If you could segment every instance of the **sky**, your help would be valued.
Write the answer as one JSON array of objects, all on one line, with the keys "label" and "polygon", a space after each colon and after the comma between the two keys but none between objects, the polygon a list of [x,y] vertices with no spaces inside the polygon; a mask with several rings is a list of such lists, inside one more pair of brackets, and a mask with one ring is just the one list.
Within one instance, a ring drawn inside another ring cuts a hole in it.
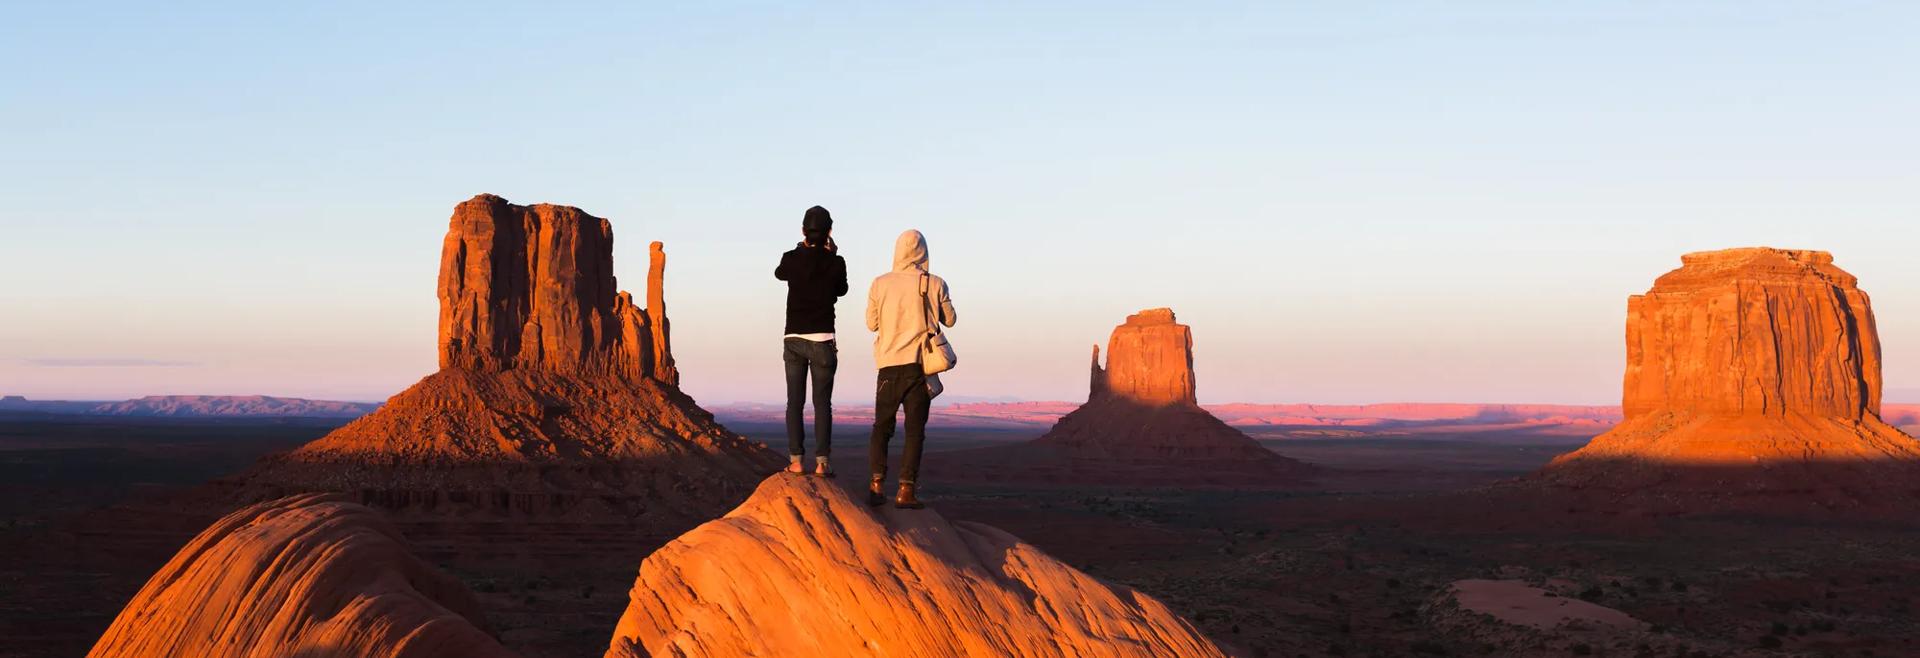
[{"label": "sky", "polygon": [[1874,298],[1891,400],[1920,398],[1920,2],[686,3],[75,3],[0,4],[0,393],[50,399],[114,399],[153,394],[264,394],[379,401],[434,370],[438,251],[453,205],[478,193],[570,205],[612,220],[622,287],[643,290],[648,241],[667,242],[668,298],[685,388],[703,403],[780,400],[783,286],[770,273],[809,205],[830,207],[856,293],[841,303],[840,404],[865,401],[873,372],[858,290],[888,267],[893,237],[910,227],[928,234],[933,270],[950,281],[961,323],[950,332],[962,363],[945,381],[954,396],[1063,400],[1084,398],[1089,348],[1135,310],[1166,305],[1193,329],[1201,401],[1360,403],[1398,401],[1618,403],[1625,303],[1691,251],[1755,245],[1829,250]]}]

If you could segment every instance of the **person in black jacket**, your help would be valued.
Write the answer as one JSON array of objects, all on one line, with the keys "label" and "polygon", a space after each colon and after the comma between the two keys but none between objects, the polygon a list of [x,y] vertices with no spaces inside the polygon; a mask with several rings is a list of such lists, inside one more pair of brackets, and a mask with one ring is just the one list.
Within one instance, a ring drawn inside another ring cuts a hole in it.
[{"label": "person in black jacket", "polygon": [[832,424],[832,392],[837,363],[834,304],[848,292],[846,265],[831,237],[832,219],[826,208],[815,206],[806,210],[801,230],[805,240],[783,255],[774,276],[788,284],[783,358],[785,365],[788,398],[786,420],[790,456],[789,473],[804,474],[805,442],[803,416],[807,376],[812,375],[817,449],[814,473],[824,477],[835,476],[829,464]]}]

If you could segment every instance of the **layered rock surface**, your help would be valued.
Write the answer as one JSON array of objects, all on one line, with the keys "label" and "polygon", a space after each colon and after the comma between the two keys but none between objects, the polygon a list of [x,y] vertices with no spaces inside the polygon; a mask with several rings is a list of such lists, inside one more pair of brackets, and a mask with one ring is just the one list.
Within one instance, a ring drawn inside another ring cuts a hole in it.
[{"label": "layered rock surface", "polygon": [[[396,513],[409,528],[432,547],[455,520],[471,535],[537,528],[536,537],[506,536],[591,551],[593,542],[537,524],[556,521],[599,524],[601,530],[587,533],[644,547],[717,515],[744,498],[758,478],[777,467],[777,455],[723,427],[678,389],[664,305],[664,249],[652,243],[647,296],[651,309],[638,309],[613,276],[611,223],[572,207],[548,205],[518,206],[491,195],[480,195],[455,207],[443,247],[439,287],[439,371],[387,401],[380,409],[288,454],[265,460],[237,481],[246,499],[265,499],[302,491],[341,491]],[[474,548],[522,546],[514,542],[481,543]]]},{"label": "layered rock surface", "polygon": [[1139,592],[1101,582],[996,529],[972,523],[947,521],[933,510],[870,509],[827,480],[778,475],[766,480],[743,506],[671,542],[644,561],[607,654],[608,658],[772,656],[997,656],[1018,657],[1223,656],[1223,651],[1163,604]]},{"label": "layered rock surface", "polygon": [[89,658],[146,658],[154,656],[193,656],[197,658],[437,658],[445,656],[507,658],[511,655],[488,634],[474,598],[457,582],[410,555],[396,529],[372,509],[327,496],[305,495],[257,504],[228,515],[193,539],[145,585],[92,648]]},{"label": "layered rock surface", "polygon": [[1920,493],[1920,443],[1880,420],[1881,373],[1880,346],[1868,297],[1826,252],[1748,248],[1685,255],[1682,267],[1659,278],[1649,292],[1628,300],[1627,363],[1623,396],[1624,422],[1579,450],[1556,459],[1538,477],[1548,482],[1642,497],[1680,491],[1698,492],[1708,497],[1777,492],[1825,506],[1845,506]]},{"label": "layered rock surface", "polygon": [[972,479],[1118,484],[1263,486],[1292,484],[1312,469],[1273,452],[1242,432],[1217,418],[1197,404],[1190,327],[1177,323],[1171,309],[1158,308],[1134,314],[1114,330],[1108,344],[1106,366],[1101,366],[1098,346],[1094,349],[1088,402],[1062,418],[1040,439],[1012,446],[942,453],[943,472]]},{"label": "layered rock surface", "polygon": [[[670,364],[662,363],[670,345],[662,307],[653,314],[635,307],[631,295],[618,290],[613,272],[611,222],[571,207],[542,204],[520,207],[494,195],[481,195],[457,205],[444,243],[439,278],[439,359],[441,368],[494,372],[526,367],[568,373],[614,373],[635,377],[653,377],[673,384]],[[648,296],[659,307],[665,256],[661,244],[654,242]]]}]

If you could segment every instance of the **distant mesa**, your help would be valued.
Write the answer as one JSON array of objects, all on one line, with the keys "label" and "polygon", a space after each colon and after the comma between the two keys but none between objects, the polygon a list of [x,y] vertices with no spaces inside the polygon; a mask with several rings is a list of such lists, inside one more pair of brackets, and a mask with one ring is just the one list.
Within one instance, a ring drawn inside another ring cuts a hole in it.
[{"label": "distant mesa", "polygon": [[103,403],[88,411],[96,415],[182,417],[296,417],[351,418],[362,416],[378,408],[378,403],[315,400],[254,395],[240,396],[150,396],[118,402]]},{"label": "distant mesa", "polygon": [[763,482],[747,503],[667,544],[642,562],[629,604],[616,629],[606,658],[774,656],[893,656],[902,658],[952,656],[1063,657],[1219,657],[1225,654],[1187,621],[1150,596],[1094,578],[997,529],[969,522],[949,522],[933,510],[872,509],[828,480],[778,475]]},{"label": "distant mesa", "polygon": [[1670,503],[1677,508],[1776,507],[1787,502],[1832,508],[1882,504],[1892,498],[1915,498],[1920,486],[1920,443],[1881,420],[1881,349],[1868,296],[1825,252],[1748,248],[1685,255],[1682,267],[1659,278],[1648,293],[1629,298],[1623,423],[1578,451],[1559,457],[1536,476],[1537,481],[1650,504]]},{"label": "distant mesa", "polygon": [[1101,366],[1099,347],[1094,347],[1088,402],[1063,417],[1041,438],[1016,445],[943,453],[942,473],[969,479],[1177,486],[1269,486],[1294,484],[1312,471],[1311,467],[1268,450],[1246,434],[1213,416],[1197,404],[1190,327],[1176,322],[1173,310],[1157,307],[1132,315],[1111,333],[1105,366]]},{"label": "distant mesa", "polygon": [[319,400],[255,395],[179,395],[151,396],[119,401],[32,400],[18,395],[0,396],[0,412],[19,412],[61,415],[198,418],[353,418],[369,413],[378,407],[378,403]]},{"label": "distant mesa", "polygon": [[[646,310],[636,307],[631,294],[618,290],[613,272],[611,223],[575,208],[551,205],[516,206],[497,196],[481,195],[456,206],[443,247],[439,280],[439,371],[393,397],[377,410],[284,456],[269,458],[235,481],[245,499],[259,500],[307,490],[351,493],[361,502],[400,512],[402,519],[481,513],[604,524],[609,537],[663,541],[743,500],[758,479],[778,467],[776,454],[726,429],[679,389],[663,295],[665,253],[660,243],[652,243]],[[525,536],[540,542],[552,532]]]},{"label": "distant mesa", "polygon": [[155,574],[122,611],[88,654],[89,658],[145,658],[155,656],[193,656],[197,658],[249,658],[254,656],[404,658],[506,658],[511,655],[489,635],[475,599],[460,583],[409,554],[396,529],[374,510],[325,495],[303,495],[257,504],[228,515],[195,537]]}]

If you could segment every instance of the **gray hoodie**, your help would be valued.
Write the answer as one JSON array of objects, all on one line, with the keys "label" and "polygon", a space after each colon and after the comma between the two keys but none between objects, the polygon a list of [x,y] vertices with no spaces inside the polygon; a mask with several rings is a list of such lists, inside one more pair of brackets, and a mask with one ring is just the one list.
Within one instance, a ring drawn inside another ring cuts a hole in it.
[{"label": "gray hoodie", "polygon": [[896,241],[892,271],[875,278],[871,285],[865,317],[868,330],[877,332],[874,345],[876,366],[883,367],[918,363],[921,340],[926,336],[928,311],[921,298],[921,280],[927,280],[927,294],[938,314],[938,322],[952,327],[957,319],[946,281],[928,273],[928,251],[925,237],[918,230],[907,230]]}]

